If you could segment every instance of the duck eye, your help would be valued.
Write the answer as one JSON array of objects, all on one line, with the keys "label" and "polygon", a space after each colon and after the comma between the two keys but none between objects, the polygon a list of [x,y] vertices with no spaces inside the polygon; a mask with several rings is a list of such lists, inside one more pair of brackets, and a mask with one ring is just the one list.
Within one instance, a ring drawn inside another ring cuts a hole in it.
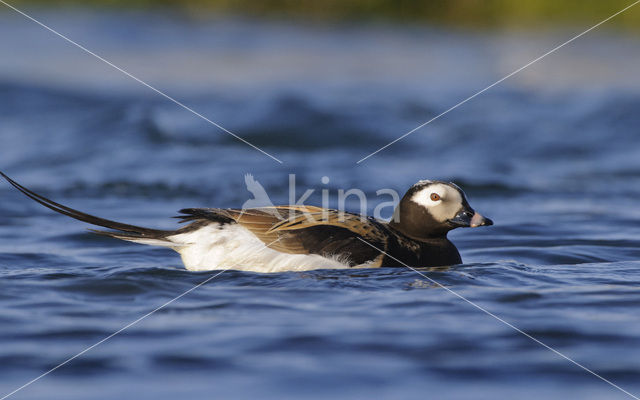
[{"label": "duck eye", "polygon": [[439,195],[436,193],[431,193],[430,198],[431,200],[435,202],[435,201],[439,201],[441,199],[440,195]]}]

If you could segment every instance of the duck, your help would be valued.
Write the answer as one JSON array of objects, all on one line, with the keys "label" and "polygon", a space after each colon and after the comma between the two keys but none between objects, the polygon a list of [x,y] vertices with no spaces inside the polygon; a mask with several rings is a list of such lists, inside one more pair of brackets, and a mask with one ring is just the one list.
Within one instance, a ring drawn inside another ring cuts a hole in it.
[{"label": "duck", "polygon": [[304,205],[273,206],[242,209],[226,208],[186,208],[179,211],[179,219],[184,225],[174,230],[159,230],[122,223],[94,216],[57,203],[32,191],[0,172],[3,178],[29,198],[58,213],[108,230],[89,229],[97,234],[141,244],[165,247],[177,251],[186,269],[193,271],[222,270],[230,269],[257,272],[276,272],[327,269],[404,267],[414,268],[450,266],[463,263],[459,251],[446,235],[452,230],[461,227],[493,226],[493,221],[477,212],[470,205],[462,189],[452,182],[433,180],[420,180],[409,188],[396,206],[390,222],[344,211]]}]

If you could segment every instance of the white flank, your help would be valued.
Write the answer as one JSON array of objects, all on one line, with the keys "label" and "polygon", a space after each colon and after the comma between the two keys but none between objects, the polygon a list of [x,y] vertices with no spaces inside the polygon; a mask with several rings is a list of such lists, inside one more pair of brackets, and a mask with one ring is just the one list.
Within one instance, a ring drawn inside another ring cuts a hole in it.
[{"label": "white flank", "polygon": [[[191,232],[168,236],[165,241],[158,241],[143,239],[131,241],[140,243],[170,247],[180,254],[186,269],[194,271],[221,270],[230,268],[237,270],[260,272],[270,272],[301,271],[328,268],[332,269],[349,268],[347,264],[337,258],[326,258],[319,255],[293,254],[284,253],[271,249],[264,249],[265,244],[244,227],[236,224],[223,224],[213,223]],[[358,267],[367,267],[366,263]]]}]

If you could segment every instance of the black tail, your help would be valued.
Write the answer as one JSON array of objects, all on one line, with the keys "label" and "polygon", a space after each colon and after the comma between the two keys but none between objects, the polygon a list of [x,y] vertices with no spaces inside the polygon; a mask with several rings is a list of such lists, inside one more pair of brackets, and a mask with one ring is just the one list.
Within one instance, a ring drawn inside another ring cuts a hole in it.
[{"label": "black tail", "polygon": [[98,231],[92,230],[97,233],[123,239],[147,238],[154,239],[163,238],[175,232],[173,231],[157,230],[121,223],[87,214],[62,205],[35,193],[19,184],[0,171],[0,174],[13,186],[28,197],[46,207],[54,211],[84,222],[95,225],[119,231],[119,232]]}]

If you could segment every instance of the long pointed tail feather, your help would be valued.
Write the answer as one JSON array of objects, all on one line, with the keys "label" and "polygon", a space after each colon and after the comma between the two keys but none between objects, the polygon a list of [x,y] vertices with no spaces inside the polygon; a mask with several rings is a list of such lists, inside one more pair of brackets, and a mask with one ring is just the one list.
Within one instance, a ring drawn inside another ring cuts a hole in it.
[{"label": "long pointed tail feather", "polygon": [[119,231],[119,232],[98,231],[92,230],[97,233],[126,240],[145,239],[143,238],[154,239],[161,239],[175,232],[172,231],[159,230],[141,227],[122,223],[98,217],[78,211],[55,202],[40,195],[30,190],[19,184],[0,171],[0,175],[8,181],[13,186],[28,197],[46,207],[56,212],[87,223]]}]

